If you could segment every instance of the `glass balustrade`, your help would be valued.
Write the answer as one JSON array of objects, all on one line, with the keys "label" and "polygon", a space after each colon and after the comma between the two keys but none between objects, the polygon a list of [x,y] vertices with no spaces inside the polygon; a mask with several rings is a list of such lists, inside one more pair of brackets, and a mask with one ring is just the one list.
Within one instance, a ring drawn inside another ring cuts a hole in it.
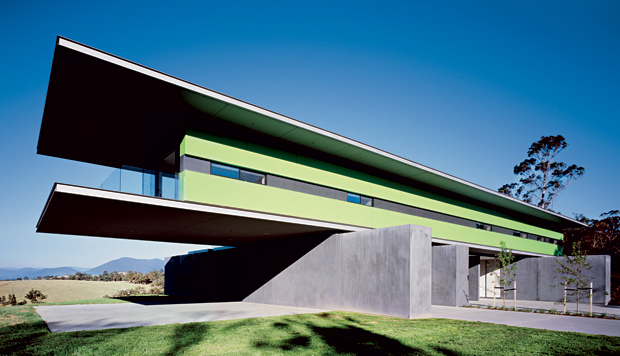
[{"label": "glass balustrade", "polygon": [[178,175],[126,166],[123,166],[123,168],[114,170],[110,175],[99,187],[101,189],[123,192],[170,199],[179,199],[179,184]]}]

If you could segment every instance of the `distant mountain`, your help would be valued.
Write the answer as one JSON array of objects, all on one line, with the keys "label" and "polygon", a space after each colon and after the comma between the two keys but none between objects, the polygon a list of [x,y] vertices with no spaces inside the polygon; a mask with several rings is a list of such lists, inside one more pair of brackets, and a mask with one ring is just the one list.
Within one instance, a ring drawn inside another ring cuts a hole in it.
[{"label": "distant mountain", "polygon": [[120,272],[134,271],[138,272],[147,273],[153,270],[159,270],[164,269],[164,260],[158,259],[138,259],[123,257],[106,263],[91,269],[75,267],[41,268],[42,269],[32,268],[0,268],[0,280],[22,278],[27,277],[30,279],[34,279],[39,276],[43,277],[48,276],[61,276],[73,274],[79,272],[87,274],[96,275],[102,274],[105,271],[111,272],[115,271]]},{"label": "distant mountain", "polygon": [[76,269],[69,267],[60,267],[56,268],[44,268],[40,269],[30,268],[23,268],[14,270],[12,269],[0,269],[0,279],[12,279],[28,277],[29,279],[33,279],[39,276],[43,277],[46,276],[60,276],[72,274],[76,273],[78,271]]},{"label": "distant mountain", "polygon": [[161,259],[137,259],[124,257],[106,263],[86,271],[84,273],[95,275],[101,274],[105,271],[109,272],[109,273],[114,271],[121,272],[133,271],[145,273],[151,272],[153,270],[158,270],[164,269],[164,261]]}]

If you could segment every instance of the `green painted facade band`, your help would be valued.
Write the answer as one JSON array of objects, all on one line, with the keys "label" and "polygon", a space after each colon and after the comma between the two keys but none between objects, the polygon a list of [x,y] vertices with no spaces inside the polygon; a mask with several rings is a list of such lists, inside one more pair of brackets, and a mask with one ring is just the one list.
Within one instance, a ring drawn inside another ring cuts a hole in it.
[{"label": "green painted facade band", "polygon": [[[421,208],[497,226],[556,239],[562,239],[561,233],[516,221],[503,214],[393,182],[339,166],[267,147],[232,139],[189,131],[180,145],[180,155],[188,155],[257,171],[276,175]],[[191,171],[181,172],[180,192],[182,199],[196,202],[265,212],[372,228],[378,228],[408,224],[427,226],[433,228],[433,237],[475,244],[498,247],[500,241],[505,241],[511,249],[553,255],[559,254],[559,247],[555,245],[414,216],[400,213],[292,191]]]}]

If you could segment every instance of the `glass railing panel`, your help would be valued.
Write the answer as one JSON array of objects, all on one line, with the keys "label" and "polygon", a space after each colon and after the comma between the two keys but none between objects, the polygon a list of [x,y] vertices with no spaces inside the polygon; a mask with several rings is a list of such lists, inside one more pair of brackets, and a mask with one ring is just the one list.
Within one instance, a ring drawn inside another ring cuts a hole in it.
[{"label": "glass railing panel", "polygon": [[171,199],[179,199],[179,182],[178,175],[174,174],[164,173],[156,171],[124,166],[123,168],[114,170],[110,175],[98,188],[103,189],[122,192]]},{"label": "glass railing panel", "polygon": [[104,181],[99,187],[101,189],[117,191],[120,191],[121,183],[121,170],[119,169],[115,169]]},{"label": "glass railing panel", "polygon": [[179,199],[179,183],[177,175],[162,173],[162,184],[161,197],[169,199]]},{"label": "glass railing panel", "polygon": [[123,168],[121,171],[121,187],[120,191],[123,192],[137,194],[143,194],[143,188],[142,190],[143,180],[143,173],[139,170],[131,168]]}]

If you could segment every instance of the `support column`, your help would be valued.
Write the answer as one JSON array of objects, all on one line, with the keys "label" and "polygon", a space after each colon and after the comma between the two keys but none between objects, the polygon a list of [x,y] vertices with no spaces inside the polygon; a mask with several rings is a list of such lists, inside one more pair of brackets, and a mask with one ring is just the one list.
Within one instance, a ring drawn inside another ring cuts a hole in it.
[{"label": "support column", "polygon": [[442,245],[442,246],[432,246],[432,304],[450,306],[460,306],[468,304],[467,297],[469,290],[469,284],[468,280],[469,270],[469,247],[462,245]]},{"label": "support column", "polygon": [[480,268],[480,256],[469,256],[469,273],[468,277],[469,291],[468,295],[469,297],[469,301],[479,301],[479,294],[480,288],[479,284]]}]

